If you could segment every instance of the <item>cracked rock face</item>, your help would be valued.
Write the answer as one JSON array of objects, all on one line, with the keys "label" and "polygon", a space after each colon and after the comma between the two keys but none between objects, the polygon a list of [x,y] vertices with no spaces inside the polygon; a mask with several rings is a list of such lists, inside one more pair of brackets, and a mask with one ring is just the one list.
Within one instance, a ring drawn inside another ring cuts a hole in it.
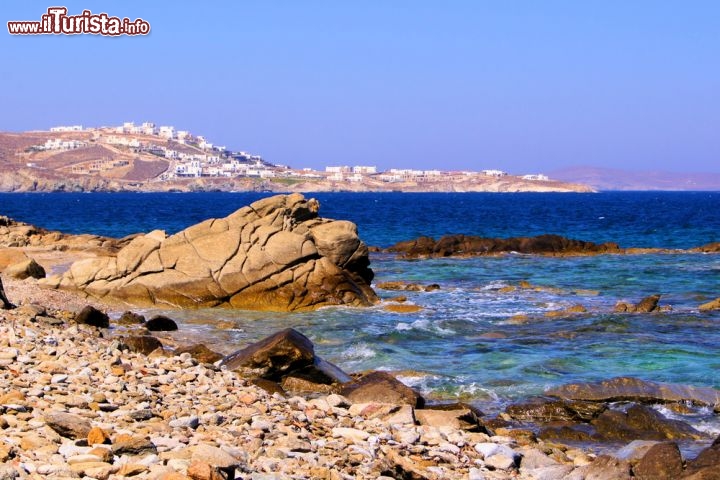
[{"label": "cracked rock face", "polygon": [[220,306],[234,308],[281,311],[307,310],[330,305],[368,306],[376,302],[377,298],[370,286],[373,276],[369,263],[367,246],[358,238],[356,226],[351,222],[318,218],[319,202],[297,194],[267,197],[220,219],[210,219],[170,236],[159,230],[135,238],[115,255],[82,260],[74,263],[62,276],[44,280],[45,285],[68,290],[80,290],[94,297],[119,300],[136,305],[163,305],[183,308]]}]

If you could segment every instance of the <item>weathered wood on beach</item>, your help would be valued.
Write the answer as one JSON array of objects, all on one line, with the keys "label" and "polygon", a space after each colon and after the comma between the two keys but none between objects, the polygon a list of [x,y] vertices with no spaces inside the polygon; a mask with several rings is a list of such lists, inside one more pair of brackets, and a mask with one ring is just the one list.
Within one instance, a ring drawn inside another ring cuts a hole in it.
[{"label": "weathered wood on beach", "polygon": [[2,279],[0,276],[0,301],[2,301],[2,309],[6,310],[15,308],[15,305],[10,302],[7,297],[5,293],[4,288],[2,281]]}]

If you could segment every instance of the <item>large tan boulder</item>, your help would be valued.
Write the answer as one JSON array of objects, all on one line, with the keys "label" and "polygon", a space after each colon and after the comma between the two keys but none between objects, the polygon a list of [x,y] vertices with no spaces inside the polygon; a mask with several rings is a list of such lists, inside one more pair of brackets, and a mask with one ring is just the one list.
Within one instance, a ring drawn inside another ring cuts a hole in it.
[{"label": "large tan boulder", "polygon": [[41,281],[47,286],[70,290],[79,290],[99,298],[114,299],[141,306],[162,305],[177,307],[211,307],[218,306],[247,309],[281,311],[307,310],[329,305],[368,306],[378,301],[370,285],[374,274],[369,267],[368,248],[358,237],[356,226],[350,222],[318,218],[319,203],[313,199],[306,200],[300,193],[264,198],[221,219],[209,219],[170,236],[159,230],[135,237],[115,254],[75,262],[63,275]]},{"label": "large tan boulder", "polygon": [[44,268],[33,259],[28,258],[28,259],[18,263],[13,264],[4,269],[3,273],[9,277],[23,280],[27,278],[33,278],[40,279],[45,277],[46,273]]}]

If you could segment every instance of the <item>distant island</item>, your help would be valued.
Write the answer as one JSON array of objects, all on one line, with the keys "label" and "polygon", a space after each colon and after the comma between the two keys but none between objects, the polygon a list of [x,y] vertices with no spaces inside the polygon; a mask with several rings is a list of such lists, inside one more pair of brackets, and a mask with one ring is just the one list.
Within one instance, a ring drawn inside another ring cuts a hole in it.
[{"label": "distant island", "polygon": [[556,180],[542,174],[511,175],[500,170],[458,171],[395,169],[379,172],[375,166],[328,166],[322,172],[306,168],[298,169],[266,162],[261,156],[242,151],[233,151],[210,142],[204,136],[148,122],[138,125],[128,122],[118,126],[85,128],[78,125],[53,127],[48,131],[0,132],[0,192],[40,192],[137,191],[141,192],[242,191],[292,192],[367,191],[440,192],[594,192],[593,188],[585,184]]},{"label": "distant island", "polygon": [[588,185],[597,190],[611,191],[720,191],[720,173],[685,173],[658,171],[637,171],[592,167],[574,167],[555,171],[550,173],[552,177],[560,181],[581,183]]}]

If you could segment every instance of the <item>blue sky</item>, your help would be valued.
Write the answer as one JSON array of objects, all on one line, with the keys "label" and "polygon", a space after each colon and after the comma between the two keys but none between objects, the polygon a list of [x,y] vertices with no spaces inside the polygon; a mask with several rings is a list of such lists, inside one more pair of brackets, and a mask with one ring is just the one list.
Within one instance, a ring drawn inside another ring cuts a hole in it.
[{"label": "blue sky", "polygon": [[[472,169],[498,168],[514,173],[533,173],[580,165],[695,172],[720,172],[720,1],[521,1],[424,1],[420,0],[151,2],[146,0],[92,0],[43,3],[35,0],[4,0],[0,16],[4,29],[0,34],[0,130],[20,131],[66,124],[115,125],[127,121],[152,121],[203,134],[218,144],[263,155],[267,160],[300,168],[340,164],[406,168]],[[38,20],[49,6],[66,5],[71,15],[83,10],[148,21],[153,31],[145,37],[58,36],[11,36],[4,23],[13,20]]]}]

